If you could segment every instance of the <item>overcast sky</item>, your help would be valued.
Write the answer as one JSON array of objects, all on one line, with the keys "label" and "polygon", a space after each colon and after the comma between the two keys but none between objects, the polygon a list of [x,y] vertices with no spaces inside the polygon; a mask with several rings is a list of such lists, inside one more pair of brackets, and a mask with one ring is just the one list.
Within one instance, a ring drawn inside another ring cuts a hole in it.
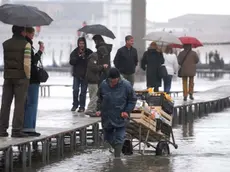
[{"label": "overcast sky", "polygon": [[168,20],[168,19],[189,13],[210,14],[230,14],[230,0],[146,0],[147,2],[147,19],[151,21],[163,22]]}]

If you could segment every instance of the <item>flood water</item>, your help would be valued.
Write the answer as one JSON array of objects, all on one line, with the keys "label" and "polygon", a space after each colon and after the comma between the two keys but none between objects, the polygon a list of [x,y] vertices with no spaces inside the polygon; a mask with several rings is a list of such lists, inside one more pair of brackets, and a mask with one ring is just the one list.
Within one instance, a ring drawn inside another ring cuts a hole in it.
[{"label": "flood water", "polygon": [[141,155],[136,152],[131,156],[123,156],[121,161],[114,159],[111,153],[107,150],[89,150],[85,153],[67,158],[60,162],[54,163],[42,168],[35,170],[39,172],[115,172],[163,172],[205,172],[203,171],[212,172],[230,172],[230,121],[230,108],[222,113],[212,114],[204,118],[196,120],[193,124],[191,123],[184,126],[180,126],[174,129],[176,140],[179,147],[176,151],[172,146],[171,149],[171,155],[168,157],[156,157],[153,152],[146,155]]},{"label": "flood water", "polygon": [[[217,172],[230,172],[230,109],[228,109],[220,113],[213,113],[204,118],[195,120],[194,123],[190,123],[185,126],[178,126],[174,129],[174,133],[176,141],[179,147],[176,151],[173,147],[170,147],[171,155],[167,157],[156,157],[153,152],[146,155],[141,155],[136,152],[131,156],[126,156],[122,157],[121,161],[114,160],[113,156],[107,149],[93,150],[87,150],[82,153],[69,154],[65,154],[65,158],[60,161],[54,160],[48,165],[44,167],[40,162],[36,163],[33,161],[31,170],[30,168],[25,171],[38,172],[130,172],[200,172]],[[51,98],[40,98],[39,107],[39,113],[43,112],[43,114],[55,111],[65,115],[69,112],[72,104],[72,91],[70,87],[65,88],[57,87],[51,89]],[[227,77],[215,82],[204,79],[197,79],[195,82],[195,91],[201,91],[219,86],[228,85],[229,83],[229,78]],[[72,78],[69,76],[55,77],[51,77],[47,84],[72,84]],[[181,82],[179,79],[173,82],[172,90],[181,90]],[[142,83],[138,87],[144,88],[146,83]],[[16,172],[23,171],[20,169],[16,169]]]}]

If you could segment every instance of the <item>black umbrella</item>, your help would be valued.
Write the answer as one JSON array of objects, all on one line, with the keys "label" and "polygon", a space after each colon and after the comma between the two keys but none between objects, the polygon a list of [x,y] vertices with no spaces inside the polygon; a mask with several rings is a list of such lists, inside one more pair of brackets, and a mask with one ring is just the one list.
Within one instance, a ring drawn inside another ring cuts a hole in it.
[{"label": "black umbrella", "polygon": [[78,31],[83,32],[87,34],[101,35],[104,36],[114,39],[116,38],[112,31],[108,29],[108,28],[104,26],[99,24],[94,24],[96,25],[87,25],[78,30]]},{"label": "black umbrella", "polygon": [[53,20],[49,15],[35,7],[18,4],[5,4],[1,6],[0,7],[0,21],[4,22],[3,23],[20,26],[28,26],[26,27],[38,26],[49,25]]}]

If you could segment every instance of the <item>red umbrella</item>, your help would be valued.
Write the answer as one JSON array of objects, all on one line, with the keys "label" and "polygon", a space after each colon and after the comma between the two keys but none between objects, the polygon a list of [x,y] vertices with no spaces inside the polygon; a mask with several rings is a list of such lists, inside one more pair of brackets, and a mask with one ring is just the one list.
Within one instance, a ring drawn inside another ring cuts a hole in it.
[{"label": "red umbrella", "polygon": [[[194,48],[195,48],[203,46],[203,45],[197,38],[193,37],[183,36],[185,37],[179,37],[179,38],[183,45],[184,44],[191,44],[193,49]],[[174,48],[183,48],[183,46],[175,44],[170,45]]]}]

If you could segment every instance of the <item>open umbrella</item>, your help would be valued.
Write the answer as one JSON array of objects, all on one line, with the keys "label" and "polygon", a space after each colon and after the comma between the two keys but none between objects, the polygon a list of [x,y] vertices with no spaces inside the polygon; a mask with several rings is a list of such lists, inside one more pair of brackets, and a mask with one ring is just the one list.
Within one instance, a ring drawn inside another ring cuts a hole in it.
[{"label": "open umbrella", "polygon": [[1,6],[0,7],[0,21],[4,22],[3,23],[20,26],[30,27],[34,26],[38,26],[49,25],[53,20],[49,15],[35,7],[18,4],[5,4]]},{"label": "open umbrella", "polygon": [[78,30],[78,31],[83,32],[87,34],[101,35],[104,36],[114,39],[116,38],[112,31],[110,30],[106,27],[100,24],[97,24],[93,25],[87,25]]},{"label": "open umbrella", "polygon": [[[192,48],[195,48],[203,46],[203,45],[198,39],[194,37],[185,36],[183,37],[179,37],[179,38],[183,45],[184,44],[188,44],[192,45]],[[175,48],[183,48],[183,46],[175,44],[172,44],[172,47]]]},{"label": "open umbrella", "polygon": [[177,44],[182,45],[181,41],[174,35],[171,33],[166,32],[162,31],[155,31],[157,32],[152,32],[146,35],[143,39],[145,40],[159,42],[169,44]]}]

